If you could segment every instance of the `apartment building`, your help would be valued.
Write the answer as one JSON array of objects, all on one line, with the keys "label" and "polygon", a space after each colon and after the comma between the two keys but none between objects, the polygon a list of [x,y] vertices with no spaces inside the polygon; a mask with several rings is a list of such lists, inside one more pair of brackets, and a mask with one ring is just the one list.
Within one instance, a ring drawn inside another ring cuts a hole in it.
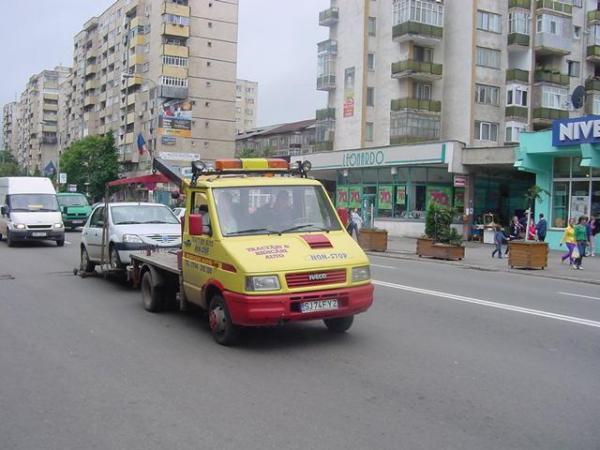
[{"label": "apartment building", "polygon": [[126,173],[148,169],[150,154],[138,152],[138,140],[143,139],[148,149],[155,155],[188,154],[205,159],[233,156],[235,146],[235,79],[236,73],[238,0],[118,0],[99,16],[91,18],[74,38],[73,73],[60,88],[65,100],[61,104],[61,130],[64,146],[84,136],[113,132]]},{"label": "apartment building", "polygon": [[306,120],[269,126],[252,129],[238,135],[236,139],[236,155],[242,155],[269,156],[286,157],[306,154],[314,152],[315,128],[315,119]]},{"label": "apartment building", "polygon": [[318,148],[325,150],[372,147],[425,141],[458,140],[470,146],[495,146],[518,142],[520,130],[537,130],[549,127],[553,119],[583,114],[583,110],[574,108],[570,101],[570,93],[579,85],[585,86],[587,93],[586,109],[590,112],[600,111],[600,83],[595,77],[600,74],[600,13],[597,0],[463,0],[459,1],[427,0],[333,0],[330,8],[320,13],[319,23],[330,30],[329,39],[318,44],[318,70],[317,89],[329,92],[326,108],[316,111]]},{"label": "apartment building", "polygon": [[1,148],[5,150],[10,150],[16,158],[17,156],[17,128],[18,106],[18,101],[8,103],[3,106],[2,117],[2,142],[3,146]]},{"label": "apartment building", "polygon": [[257,127],[258,95],[258,82],[239,79],[236,82],[236,114],[235,112],[237,134],[242,134]]}]

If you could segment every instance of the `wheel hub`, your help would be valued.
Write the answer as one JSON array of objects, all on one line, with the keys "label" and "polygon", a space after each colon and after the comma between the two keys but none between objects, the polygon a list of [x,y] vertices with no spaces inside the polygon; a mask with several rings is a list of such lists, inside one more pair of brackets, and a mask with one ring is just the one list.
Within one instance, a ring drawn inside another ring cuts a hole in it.
[{"label": "wheel hub", "polygon": [[209,316],[209,325],[212,331],[220,335],[225,330],[226,322],[225,313],[222,307],[215,307],[210,311]]}]

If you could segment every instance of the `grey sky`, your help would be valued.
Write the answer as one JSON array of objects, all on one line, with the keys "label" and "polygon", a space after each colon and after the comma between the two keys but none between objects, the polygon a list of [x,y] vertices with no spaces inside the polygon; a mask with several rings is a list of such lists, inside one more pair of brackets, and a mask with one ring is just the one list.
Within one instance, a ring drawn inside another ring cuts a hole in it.
[{"label": "grey sky", "polygon": [[[329,5],[329,0],[307,0],[300,2],[289,0],[240,0],[238,63],[238,77],[259,82],[259,124],[263,125],[309,118],[314,117],[314,110],[325,105],[325,94],[316,91],[316,43],[327,38],[327,29],[318,26],[318,12]],[[4,66],[0,74],[0,105],[11,101],[22,91],[29,76],[59,64],[72,65],[73,36],[91,16],[101,14],[114,0],[20,0],[3,4],[3,13],[0,17],[0,59]]]}]

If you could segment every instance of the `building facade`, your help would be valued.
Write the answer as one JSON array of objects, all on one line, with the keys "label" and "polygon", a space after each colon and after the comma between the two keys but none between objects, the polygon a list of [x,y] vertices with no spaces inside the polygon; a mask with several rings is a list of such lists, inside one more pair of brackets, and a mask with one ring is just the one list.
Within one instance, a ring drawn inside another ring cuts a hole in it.
[{"label": "building facade", "polygon": [[257,127],[258,97],[258,82],[239,79],[236,82],[236,115],[235,113],[237,134],[242,134]]},{"label": "building facade", "polygon": [[17,139],[17,120],[19,112],[18,109],[19,103],[15,101],[16,102],[11,102],[4,105],[2,113],[2,141],[4,150],[9,150],[16,159],[18,154]]},{"label": "building facade", "polygon": [[311,119],[297,122],[275,125],[248,130],[244,133],[238,135],[236,141],[236,154],[246,156],[252,155],[259,156],[276,156],[285,157],[312,153],[314,150],[315,128],[315,119]]}]

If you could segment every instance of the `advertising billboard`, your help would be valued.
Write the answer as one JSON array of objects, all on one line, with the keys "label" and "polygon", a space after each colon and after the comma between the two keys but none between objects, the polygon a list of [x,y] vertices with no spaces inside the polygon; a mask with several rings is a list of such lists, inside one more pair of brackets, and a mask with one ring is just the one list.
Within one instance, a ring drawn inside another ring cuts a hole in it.
[{"label": "advertising billboard", "polygon": [[192,103],[188,100],[175,100],[163,103],[159,117],[158,134],[164,136],[170,136],[187,138],[191,138],[192,134],[191,130],[192,126]]}]

